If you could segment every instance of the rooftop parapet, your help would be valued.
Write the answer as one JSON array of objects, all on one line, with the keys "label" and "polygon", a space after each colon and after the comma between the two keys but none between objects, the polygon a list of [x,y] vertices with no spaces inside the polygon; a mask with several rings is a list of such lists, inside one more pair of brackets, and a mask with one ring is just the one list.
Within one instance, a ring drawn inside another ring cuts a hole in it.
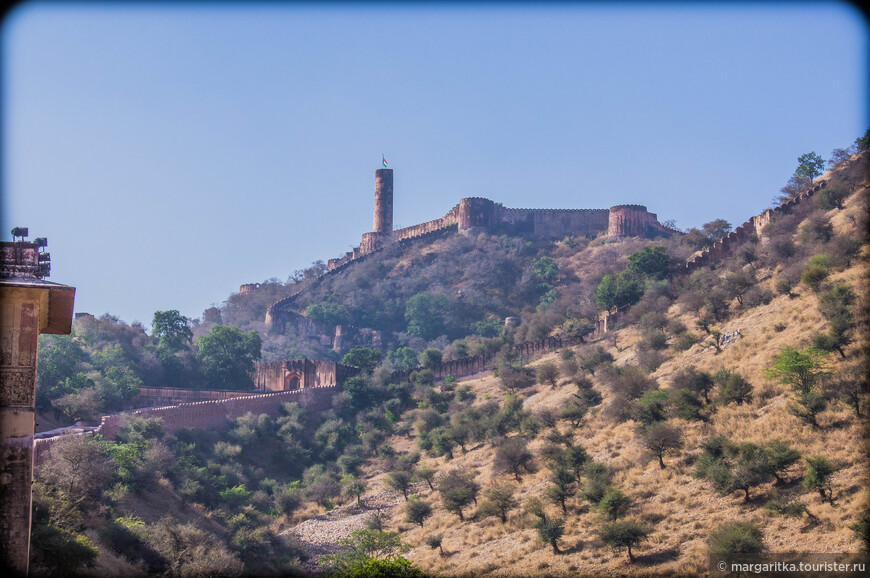
[{"label": "rooftop parapet", "polygon": [[25,240],[29,233],[28,229],[24,227],[17,227],[12,230],[13,242],[0,242],[0,278],[20,278],[41,279],[50,275],[50,253],[43,251],[48,244],[47,238],[41,237],[31,242]]}]

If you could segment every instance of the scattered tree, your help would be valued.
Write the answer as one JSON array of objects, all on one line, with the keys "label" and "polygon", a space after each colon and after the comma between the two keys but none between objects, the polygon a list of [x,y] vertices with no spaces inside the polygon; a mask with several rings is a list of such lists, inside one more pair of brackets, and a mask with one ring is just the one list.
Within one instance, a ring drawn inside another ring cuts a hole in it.
[{"label": "scattered tree", "polygon": [[384,479],[384,483],[389,488],[401,492],[406,501],[408,501],[408,491],[412,482],[410,473],[406,471],[392,471]]},{"label": "scattered tree", "polygon": [[613,521],[625,515],[631,503],[631,499],[623,492],[615,488],[609,488],[598,504],[598,509],[607,520]]},{"label": "scattered tree", "polygon": [[772,475],[771,465],[764,449],[750,442],[733,444],[721,436],[715,436],[702,443],[703,452],[697,464],[696,476],[710,480],[715,489],[727,495],[739,490],[744,492],[744,503],[749,501],[751,488],[767,482]]},{"label": "scattered tree", "polygon": [[618,520],[606,523],[599,529],[599,534],[603,542],[607,545],[615,549],[626,548],[630,563],[634,563],[634,557],[631,548],[643,542],[651,532],[649,528],[633,520]]},{"label": "scattered tree", "polygon": [[853,332],[856,324],[851,309],[856,300],[856,296],[850,287],[841,281],[833,284],[830,288],[819,296],[819,310],[829,323],[829,332],[816,337],[814,344],[817,348],[827,351],[837,351],[845,360],[846,356],[844,349],[853,341]]},{"label": "scattered tree", "polygon": [[517,482],[521,481],[521,472],[534,473],[536,470],[534,456],[528,448],[526,440],[520,437],[511,437],[506,439],[497,447],[493,464],[493,470],[496,472],[513,474]]},{"label": "scattered tree", "polygon": [[791,447],[788,443],[778,439],[775,439],[762,446],[768,462],[771,474],[775,477],[777,485],[784,484],[783,474],[787,469],[800,460],[800,453]]},{"label": "scattered tree", "polygon": [[474,479],[470,472],[463,472],[459,470],[452,470],[440,479],[438,484],[438,488],[444,508],[449,511],[456,514],[460,519],[460,521],[464,521],[463,509],[468,506],[473,502],[476,503],[476,497],[480,490],[480,486]]},{"label": "scattered tree", "polygon": [[406,515],[405,520],[410,523],[415,523],[423,527],[424,520],[432,514],[432,508],[429,503],[414,496],[406,501],[405,510]]},{"label": "scattered tree", "polygon": [[547,498],[552,502],[561,506],[563,513],[567,513],[566,500],[578,492],[575,484],[576,479],[570,470],[561,465],[557,465],[552,471],[551,476],[552,485],[548,487],[546,494]]},{"label": "scattered tree", "polygon": [[864,551],[870,551],[870,515],[866,512],[859,517],[857,521],[849,526],[857,538],[861,543]]},{"label": "scattered tree", "polygon": [[432,484],[432,480],[433,480],[437,471],[436,469],[429,467],[424,464],[420,464],[414,471],[414,477],[420,480],[426,481],[427,485],[428,485],[430,490],[435,490]]},{"label": "scattered tree", "polygon": [[582,492],[583,497],[591,503],[597,505],[603,498],[610,486],[612,473],[608,467],[604,464],[590,461],[584,468],[583,472],[585,480]]},{"label": "scattered tree", "polygon": [[663,460],[664,454],[682,449],[683,445],[682,432],[675,426],[663,422],[653,424],[644,430],[642,436],[642,443],[652,454],[658,458],[661,470],[665,468]]},{"label": "scattered tree", "polygon": [[670,271],[671,261],[664,246],[656,246],[654,247],[646,247],[642,250],[629,256],[628,263],[628,267],[630,271],[637,275],[644,275],[651,278],[660,279],[666,277]]},{"label": "scattered tree", "polygon": [[441,556],[445,555],[442,546],[443,534],[433,534],[435,535],[428,536],[425,541],[428,546],[433,549],[438,548]]},{"label": "scattered tree", "polygon": [[809,152],[798,157],[798,161],[799,165],[795,171],[795,175],[801,176],[813,181],[816,177],[820,176],[825,165],[824,159],[815,152]]},{"label": "scattered tree", "polygon": [[731,402],[735,402],[739,405],[752,400],[752,386],[741,374],[724,369],[715,373],[713,377],[714,382],[719,386],[717,400],[721,404],[725,405]]},{"label": "scattered tree", "polygon": [[868,381],[868,376],[862,364],[857,363],[846,367],[837,373],[831,384],[831,388],[834,393],[838,395],[841,399],[855,410],[856,417],[862,417],[861,408],[862,402],[870,391],[870,381]]},{"label": "scattered tree", "polygon": [[234,327],[214,325],[208,334],[197,338],[196,342],[202,362],[205,379],[213,389],[243,389],[252,387],[251,378],[255,361],[261,358],[261,339],[255,330],[245,333]]},{"label": "scattered tree", "polygon": [[498,517],[502,523],[506,523],[508,514],[512,509],[516,508],[518,504],[514,496],[516,490],[516,486],[509,484],[497,484],[492,486],[484,493],[484,497],[478,510],[481,515],[486,517],[493,516]]},{"label": "scattered tree", "polygon": [[558,518],[546,517],[541,516],[531,526],[537,530],[539,538],[543,543],[551,545],[554,554],[559,554],[558,541],[564,534],[565,519],[560,517]]},{"label": "scattered tree", "polygon": [[341,485],[341,494],[345,497],[355,497],[358,505],[362,506],[361,495],[366,491],[367,487],[366,481],[351,474],[347,473],[342,476],[340,481]]},{"label": "scattered tree", "polygon": [[425,368],[432,368],[440,364],[441,364],[443,357],[442,352],[436,348],[429,347],[419,354],[418,360],[421,366]]},{"label": "scattered tree", "polygon": [[831,481],[831,477],[837,470],[825,456],[814,456],[805,458],[807,469],[803,482],[804,487],[808,490],[813,490],[818,491],[823,502],[826,501],[833,506],[833,490]]},{"label": "scattered tree", "polygon": [[426,340],[431,340],[445,332],[445,318],[449,305],[447,297],[442,293],[424,293],[413,295],[407,302],[404,316],[407,323],[407,331],[409,335],[422,338]]},{"label": "scattered tree", "polygon": [[191,320],[186,317],[182,316],[178,310],[170,310],[168,311],[158,311],[154,313],[152,324],[152,335],[158,342],[158,347],[172,353],[177,352],[181,350],[191,343],[193,335],[189,325]]},{"label": "scattered tree", "polygon": [[790,407],[792,413],[814,427],[818,427],[817,416],[826,408],[826,399],[816,391],[815,387],[822,377],[828,374],[825,358],[825,353],[813,347],[801,350],[786,347],[779,353],[774,355],[772,366],[765,370],[768,378],[793,387],[797,395],[797,404]]},{"label": "scattered tree", "polygon": [[800,280],[811,288],[815,292],[820,291],[823,282],[829,277],[830,273],[827,264],[827,259],[825,255],[821,255],[810,258],[801,273]]},{"label": "scattered tree", "polygon": [[342,359],[342,364],[360,368],[363,372],[371,372],[377,366],[381,359],[381,354],[378,350],[369,348],[352,348]]},{"label": "scattered tree", "polygon": [[560,374],[558,366],[553,362],[543,362],[538,367],[536,371],[536,379],[539,384],[550,384],[551,388],[555,388]]}]

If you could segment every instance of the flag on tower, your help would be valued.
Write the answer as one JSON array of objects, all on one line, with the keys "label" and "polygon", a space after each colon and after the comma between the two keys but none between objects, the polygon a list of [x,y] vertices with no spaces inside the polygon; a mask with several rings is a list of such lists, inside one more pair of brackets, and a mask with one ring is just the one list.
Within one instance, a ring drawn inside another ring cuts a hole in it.
[{"label": "flag on tower", "polygon": [[382,160],[383,166],[385,169],[388,165],[387,161],[386,161],[384,156],[382,154]]}]

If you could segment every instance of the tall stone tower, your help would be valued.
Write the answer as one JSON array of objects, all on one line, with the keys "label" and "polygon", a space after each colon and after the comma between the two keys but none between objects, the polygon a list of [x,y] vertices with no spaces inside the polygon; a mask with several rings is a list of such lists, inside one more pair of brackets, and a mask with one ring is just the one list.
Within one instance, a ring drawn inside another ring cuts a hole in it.
[{"label": "tall stone tower", "polygon": [[391,233],[393,229],[393,169],[382,168],[376,171],[375,180],[374,216],[373,233]]},{"label": "tall stone tower", "polygon": [[20,241],[0,242],[0,567],[8,568],[21,576],[27,575],[30,543],[37,352],[38,334],[69,334],[71,330],[75,288],[43,280],[50,270],[50,255],[43,251],[48,241],[41,237],[31,243],[24,240],[27,235],[27,228],[15,228],[12,237],[20,237]]}]

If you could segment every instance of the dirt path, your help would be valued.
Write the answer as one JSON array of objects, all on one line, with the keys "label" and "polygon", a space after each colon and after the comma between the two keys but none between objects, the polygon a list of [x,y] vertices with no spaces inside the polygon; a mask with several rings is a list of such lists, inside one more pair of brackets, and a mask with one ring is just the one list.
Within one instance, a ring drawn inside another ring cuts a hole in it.
[{"label": "dirt path", "polygon": [[339,550],[339,542],[350,535],[353,531],[366,528],[367,522],[380,510],[388,519],[392,514],[392,509],[405,502],[400,492],[384,491],[363,497],[361,507],[354,502],[334,509],[328,513],[310,518],[281,533],[295,536],[308,552],[310,557],[303,565],[304,571],[317,574],[323,570],[317,561],[323,556],[335,553]]}]

